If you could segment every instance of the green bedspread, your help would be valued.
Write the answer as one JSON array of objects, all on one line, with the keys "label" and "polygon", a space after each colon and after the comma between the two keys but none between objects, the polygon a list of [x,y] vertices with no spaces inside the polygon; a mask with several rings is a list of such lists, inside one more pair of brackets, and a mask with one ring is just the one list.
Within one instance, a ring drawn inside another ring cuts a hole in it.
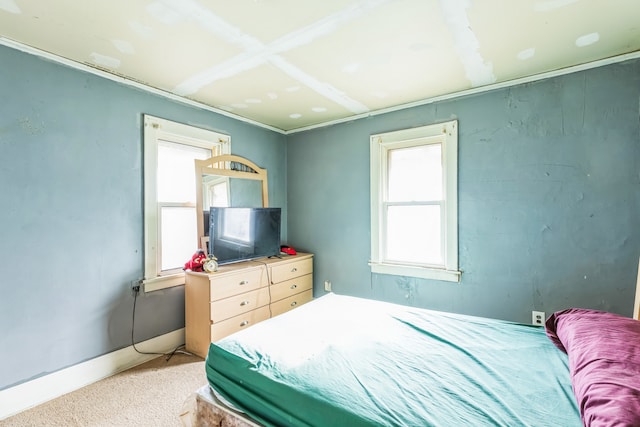
[{"label": "green bedspread", "polygon": [[210,386],[263,425],[294,426],[563,426],[581,426],[580,418],[571,388],[566,355],[558,350],[546,336],[543,328],[489,319],[438,312],[332,294],[328,294],[294,310],[211,344],[206,363],[206,371]]}]

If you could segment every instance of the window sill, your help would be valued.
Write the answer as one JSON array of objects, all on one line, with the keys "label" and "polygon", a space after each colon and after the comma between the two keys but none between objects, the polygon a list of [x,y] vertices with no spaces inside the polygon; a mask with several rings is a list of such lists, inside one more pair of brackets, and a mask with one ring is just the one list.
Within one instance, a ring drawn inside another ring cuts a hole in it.
[{"label": "window sill", "polygon": [[184,285],[185,281],[185,277],[184,273],[179,273],[177,274],[157,277],[152,279],[146,279],[143,281],[144,289],[145,293],[156,291],[182,285]]},{"label": "window sill", "polygon": [[459,283],[462,272],[455,270],[449,270],[423,267],[419,267],[399,265],[389,264],[371,262],[369,263],[372,273],[405,276],[453,282]]}]

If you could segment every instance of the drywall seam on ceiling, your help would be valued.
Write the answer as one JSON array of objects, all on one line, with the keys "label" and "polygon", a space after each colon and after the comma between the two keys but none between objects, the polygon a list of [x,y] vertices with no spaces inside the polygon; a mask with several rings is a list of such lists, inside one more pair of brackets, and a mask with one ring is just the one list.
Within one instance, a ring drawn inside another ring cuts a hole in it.
[{"label": "drywall seam on ceiling", "polygon": [[266,45],[252,36],[241,31],[207,9],[201,7],[192,0],[162,0],[162,3],[168,6],[177,13],[188,13],[186,17],[196,20],[207,30],[226,41],[246,51],[228,61],[205,70],[178,84],[174,89],[177,94],[187,96],[195,93],[203,87],[216,81],[256,67],[266,62],[271,64],[316,92],[352,112],[357,114],[369,111],[368,107],[350,98],[336,88],[326,83],[322,83],[312,76],[282,58],[278,54],[304,45],[334,32],[342,25],[391,0],[363,0],[309,25],[285,35]]},{"label": "drywall seam on ceiling", "polygon": [[128,79],[124,77],[75,61],[14,41],[0,36],[0,45],[2,45],[70,67],[82,71],[86,72],[123,84],[191,106],[205,110],[243,122],[279,133],[284,134],[284,130],[213,107],[154,87]]},{"label": "drywall seam on ceiling", "polygon": [[496,78],[493,72],[493,67],[491,63],[484,60],[479,51],[480,47],[479,41],[473,32],[467,16],[466,9],[470,7],[470,0],[439,0],[445,21],[453,38],[455,48],[457,55],[463,66],[467,78],[474,87],[490,84],[495,82]]},{"label": "drywall seam on ceiling", "polygon": [[640,58],[640,51],[629,53],[586,63],[561,69],[533,75],[526,77],[488,85],[425,99],[392,107],[381,109],[358,115],[345,118],[285,131],[283,133],[287,135],[348,122],[360,119],[379,115],[447,100],[494,90],[528,83],[600,67],[629,60]]},{"label": "drywall seam on ceiling", "polygon": [[278,52],[287,51],[310,43],[324,36],[332,34],[342,26],[372,10],[392,0],[366,0],[352,4],[337,12],[327,16],[305,27],[300,28],[289,33],[269,44],[276,47]]},{"label": "drywall seam on ceiling", "polygon": [[370,111],[368,107],[350,98],[343,93],[332,86],[326,83],[318,81],[317,79],[301,70],[279,56],[272,56],[269,60],[270,63],[276,66],[282,71],[291,77],[336,103],[344,107],[353,113],[359,114]]},{"label": "drywall seam on ceiling", "polygon": [[256,67],[266,62],[268,53],[264,52],[257,54],[253,52],[245,52],[225,62],[207,69],[192,76],[179,84],[174,88],[174,92],[182,96],[186,96],[194,94],[203,87],[214,82],[240,73]]},{"label": "drywall seam on ceiling", "polygon": [[0,9],[13,14],[21,14],[22,12],[20,8],[17,5],[14,0],[0,0]]}]

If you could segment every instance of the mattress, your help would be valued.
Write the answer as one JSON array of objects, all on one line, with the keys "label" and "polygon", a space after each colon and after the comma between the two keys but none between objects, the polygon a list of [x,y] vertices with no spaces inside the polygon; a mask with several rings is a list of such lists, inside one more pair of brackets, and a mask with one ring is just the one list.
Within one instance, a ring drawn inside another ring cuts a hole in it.
[{"label": "mattress", "polygon": [[305,305],[211,344],[206,361],[206,374],[211,387],[259,423],[268,426],[446,426],[461,425],[582,426],[572,390],[567,355],[557,349],[547,337],[543,328],[497,320],[452,314],[333,294],[328,294]]}]

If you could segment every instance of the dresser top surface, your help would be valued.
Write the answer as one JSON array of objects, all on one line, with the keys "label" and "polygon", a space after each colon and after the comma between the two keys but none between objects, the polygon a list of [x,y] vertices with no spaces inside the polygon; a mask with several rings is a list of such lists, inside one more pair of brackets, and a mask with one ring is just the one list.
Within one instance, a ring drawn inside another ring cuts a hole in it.
[{"label": "dresser top surface", "polygon": [[236,272],[240,270],[257,269],[263,268],[265,266],[271,266],[275,264],[283,264],[302,260],[312,258],[314,254],[308,253],[300,253],[300,252],[295,255],[283,255],[279,257],[262,258],[223,265],[219,266],[218,271],[213,273],[186,271],[185,275],[202,276],[213,276]]}]

